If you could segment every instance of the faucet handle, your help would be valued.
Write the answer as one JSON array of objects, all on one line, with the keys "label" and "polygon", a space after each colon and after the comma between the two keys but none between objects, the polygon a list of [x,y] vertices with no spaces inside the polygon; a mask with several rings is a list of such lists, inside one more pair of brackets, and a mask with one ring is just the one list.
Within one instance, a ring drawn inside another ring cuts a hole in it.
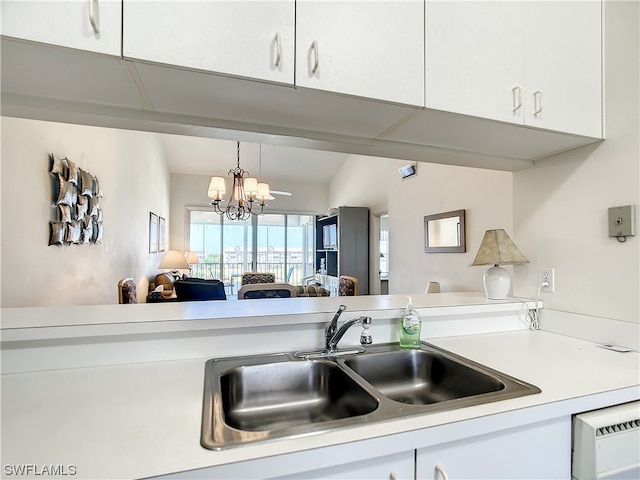
[{"label": "faucet handle", "polygon": [[371,317],[364,317],[362,320],[363,329],[360,336],[360,341],[361,345],[371,345],[373,342],[372,336],[369,330],[371,323]]},{"label": "faucet handle", "polygon": [[337,329],[337,323],[338,319],[344,310],[346,310],[346,305],[340,305],[334,315],[331,321],[326,325],[325,330],[325,337],[328,339],[332,337],[335,333]]}]

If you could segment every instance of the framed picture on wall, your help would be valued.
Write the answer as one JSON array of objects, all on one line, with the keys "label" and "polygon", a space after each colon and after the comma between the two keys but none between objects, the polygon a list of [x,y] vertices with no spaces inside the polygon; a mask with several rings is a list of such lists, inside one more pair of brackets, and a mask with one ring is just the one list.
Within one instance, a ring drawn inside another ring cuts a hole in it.
[{"label": "framed picture on wall", "polygon": [[150,211],[149,224],[149,253],[158,253],[158,247],[159,217],[155,214]]},{"label": "framed picture on wall", "polygon": [[165,225],[166,221],[163,217],[159,217],[158,232],[158,252],[164,252],[165,250]]}]

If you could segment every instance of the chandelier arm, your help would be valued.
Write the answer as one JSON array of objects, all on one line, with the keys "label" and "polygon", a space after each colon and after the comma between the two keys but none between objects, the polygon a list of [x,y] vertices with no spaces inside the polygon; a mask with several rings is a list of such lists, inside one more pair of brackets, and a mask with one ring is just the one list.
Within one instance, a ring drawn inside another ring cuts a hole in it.
[{"label": "chandelier arm", "polygon": [[262,214],[264,209],[265,204],[259,203],[258,204],[260,207],[260,211],[258,212],[257,213],[252,211],[252,209],[249,209],[250,213],[254,215],[254,216],[258,216]]}]

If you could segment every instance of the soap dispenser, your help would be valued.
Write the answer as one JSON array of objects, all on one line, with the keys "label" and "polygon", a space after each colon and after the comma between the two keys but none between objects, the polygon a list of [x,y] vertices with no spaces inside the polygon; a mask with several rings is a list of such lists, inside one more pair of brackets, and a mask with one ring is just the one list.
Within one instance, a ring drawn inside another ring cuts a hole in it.
[{"label": "soap dispenser", "polygon": [[418,349],[421,347],[421,318],[420,316],[413,306],[411,297],[407,297],[408,301],[406,308],[400,317],[400,339],[399,344],[401,348]]}]

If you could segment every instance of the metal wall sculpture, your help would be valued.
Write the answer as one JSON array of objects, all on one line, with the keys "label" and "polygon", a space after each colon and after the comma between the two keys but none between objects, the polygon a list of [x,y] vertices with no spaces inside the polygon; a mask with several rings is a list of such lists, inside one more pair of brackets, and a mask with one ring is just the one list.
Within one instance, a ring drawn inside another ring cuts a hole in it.
[{"label": "metal wall sculpture", "polygon": [[50,222],[50,228],[49,245],[64,245],[77,244],[100,243],[103,235],[103,218],[99,200],[102,196],[97,178],[79,167],[73,162],[66,158],[59,158],[50,153],[49,158],[50,166],[49,171],[52,176],[52,218]]}]

